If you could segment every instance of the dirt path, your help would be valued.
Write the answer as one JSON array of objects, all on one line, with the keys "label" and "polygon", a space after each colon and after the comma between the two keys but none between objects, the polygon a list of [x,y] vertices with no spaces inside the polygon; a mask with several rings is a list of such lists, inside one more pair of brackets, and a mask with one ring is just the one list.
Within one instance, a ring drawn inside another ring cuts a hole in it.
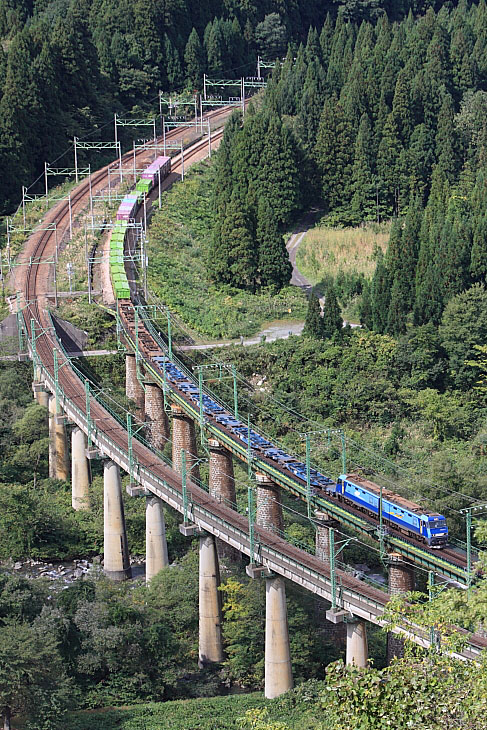
[{"label": "dirt path", "polygon": [[286,245],[289,254],[289,258],[293,268],[291,284],[301,288],[309,296],[313,287],[312,283],[301,273],[297,267],[296,261],[296,257],[299,246],[308,230],[314,225],[321,211],[317,209],[312,209],[300,220],[288,241]]}]

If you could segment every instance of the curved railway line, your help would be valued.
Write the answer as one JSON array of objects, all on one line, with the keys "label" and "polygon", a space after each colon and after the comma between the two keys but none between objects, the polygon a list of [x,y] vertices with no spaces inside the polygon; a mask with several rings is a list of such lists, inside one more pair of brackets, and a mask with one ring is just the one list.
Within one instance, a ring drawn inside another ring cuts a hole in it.
[{"label": "curved railway line", "polygon": [[[86,397],[85,383],[71,365],[56,337],[47,308],[48,280],[45,272],[56,245],[54,230],[45,230],[32,233],[18,259],[24,265],[17,268],[17,288],[23,293],[24,319],[31,349],[31,355],[42,379],[53,393],[57,393],[62,411],[86,433],[90,432],[93,445],[127,472],[130,468],[127,443],[127,429],[93,396]],[[287,542],[276,534],[255,526],[257,552],[251,555],[248,519],[216,500],[196,484],[188,480],[189,515],[196,524],[251,557],[251,562],[257,559],[273,571],[330,600],[332,591],[329,565]],[[133,441],[134,479],[180,512],[184,511],[181,476],[135,437]],[[378,625],[383,623],[382,616],[389,595],[342,571],[336,570],[341,608]],[[60,201],[46,215],[43,222],[47,224],[56,223],[58,230],[69,227],[68,201]],[[89,195],[89,182],[85,179],[71,194],[71,204],[73,217],[85,208]],[[240,458],[245,459],[245,451],[230,433],[212,426],[218,433],[218,438]],[[487,640],[474,635],[459,656],[474,659],[487,644]],[[273,473],[276,481],[302,497],[302,493],[290,479],[287,485],[282,473],[274,474],[276,466],[264,460],[258,467]],[[107,178],[107,166],[92,175],[91,184],[94,193],[103,188]],[[420,644],[426,645],[430,642],[426,633],[412,626],[401,629]],[[182,393],[174,396],[196,418],[195,408]],[[350,525],[365,520],[364,514],[354,514],[347,520]],[[315,506],[333,514],[328,501],[320,502]],[[162,345],[146,330],[155,350],[160,351]],[[198,145],[184,154],[187,160],[198,153]],[[124,323],[129,344],[131,337],[131,326],[127,318]],[[55,381],[54,350],[57,350],[58,377]],[[149,370],[153,371],[148,350],[144,358]],[[142,161],[147,152],[142,150],[138,159]],[[222,114],[221,110],[212,114],[214,118]],[[121,159],[128,160],[131,153]]]}]

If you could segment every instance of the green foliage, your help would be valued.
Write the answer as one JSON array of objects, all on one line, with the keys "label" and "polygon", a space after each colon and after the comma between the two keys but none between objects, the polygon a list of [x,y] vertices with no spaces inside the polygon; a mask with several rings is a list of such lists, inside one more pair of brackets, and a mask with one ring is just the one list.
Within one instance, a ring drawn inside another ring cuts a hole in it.
[{"label": "green foliage", "polygon": [[261,693],[237,695],[226,696],[179,701],[169,701],[161,703],[141,704],[123,708],[105,708],[101,710],[87,713],[71,713],[65,719],[65,730],[92,730],[94,722],[98,730],[138,730],[143,727],[147,730],[187,730],[197,722],[198,730],[214,730],[216,726],[220,730],[235,730],[239,727],[237,718],[254,708],[268,705],[269,701],[264,700]]},{"label": "green foliage", "polygon": [[475,382],[477,375],[469,361],[475,356],[475,346],[484,344],[487,336],[487,292],[481,284],[476,284],[469,289],[450,300],[445,309],[439,330],[443,345],[448,357],[451,374],[457,387],[464,389],[472,386]]},{"label": "green foliage", "polygon": [[[228,242],[220,237],[217,245],[218,225],[212,233],[212,193],[213,167],[206,164],[191,169],[183,184],[175,186],[163,199],[162,210],[154,215],[148,249],[150,259],[149,280],[151,288],[171,310],[182,317],[187,325],[205,335],[213,337],[236,337],[257,333],[265,321],[280,319],[305,317],[305,298],[303,293],[289,286],[276,295],[267,289],[255,294],[246,290],[236,289],[228,284],[217,287],[210,282],[206,262],[210,261],[209,267],[212,272],[221,271],[221,277],[228,275],[225,256],[232,256],[228,262],[241,279],[246,272],[248,285],[252,289],[252,268],[256,265],[254,253],[249,248],[241,263],[226,246]],[[238,232],[232,230],[232,219],[228,219],[227,229],[235,242]],[[225,145],[217,157],[216,167],[224,163]],[[242,228],[239,233],[247,235],[246,220],[241,218]],[[234,122],[238,128],[238,115]]]},{"label": "green foliage", "polygon": [[272,61],[282,56],[286,52],[287,38],[287,32],[286,28],[282,23],[281,19],[278,13],[272,13],[265,16],[264,20],[257,25],[255,32],[255,40],[260,54],[265,60]]},{"label": "green foliage", "polygon": [[324,337],[328,338],[341,335],[342,331],[343,322],[339,305],[336,296],[334,287],[331,282],[326,288],[324,308],[323,309],[323,331]]},{"label": "green foliage", "polygon": [[316,289],[313,289],[310,296],[303,334],[303,336],[308,336],[314,339],[324,339],[325,335],[324,333],[323,320],[321,313],[321,307]]},{"label": "green foliage", "polygon": [[33,730],[52,730],[63,727],[62,718],[69,700],[69,687],[59,650],[59,643],[46,621],[39,619],[32,623],[6,622],[0,626],[0,705],[4,715],[21,714],[27,719],[26,728]]},{"label": "green foliage", "polygon": [[436,728],[440,724],[450,727],[460,727],[474,730],[480,727],[479,723],[484,711],[486,674],[484,662],[480,669],[472,663],[465,663],[440,654],[431,656],[397,660],[384,670],[378,671],[374,669],[361,670],[353,667],[345,667],[340,663],[328,667],[326,688],[322,696],[322,706],[329,714],[333,730],[381,730],[386,727],[394,727],[401,730],[411,727],[411,717],[415,725],[427,728]]},{"label": "green foliage", "polygon": [[282,236],[283,227],[289,224],[300,207],[302,195],[302,177],[292,132],[276,115],[252,110],[241,129],[238,125],[238,117],[234,116],[226,133],[218,156],[213,184],[213,203],[217,214],[208,253],[208,275],[216,285],[227,284],[242,289],[252,290],[269,287],[277,292],[290,282],[291,268]]}]

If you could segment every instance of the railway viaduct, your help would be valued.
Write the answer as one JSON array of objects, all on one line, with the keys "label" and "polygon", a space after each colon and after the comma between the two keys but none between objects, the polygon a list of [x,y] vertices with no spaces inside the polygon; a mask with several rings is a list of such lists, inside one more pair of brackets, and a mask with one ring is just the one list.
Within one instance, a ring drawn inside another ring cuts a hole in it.
[{"label": "railway viaduct", "polygon": [[[219,586],[220,579],[219,562],[240,555],[248,556],[247,574],[266,583],[265,643],[265,695],[271,699],[293,687],[284,578],[293,581],[333,605],[322,617],[335,627],[337,640],[346,640],[346,661],[364,667],[368,660],[366,623],[384,624],[383,614],[389,595],[340,570],[330,569],[330,529],[335,526],[334,515],[325,510],[315,511],[316,551],[314,556],[282,539],[281,485],[266,472],[256,469],[256,501],[255,520],[237,512],[232,453],[222,441],[210,434],[207,443],[209,482],[207,491],[199,481],[199,460],[194,418],[175,399],[170,399],[164,385],[131,345],[130,330],[126,329],[126,395],[136,404],[135,423],[144,423],[146,441],[115,417],[101,395],[95,394],[88,380],[78,371],[64,350],[46,306],[47,285],[46,267],[54,245],[52,231],[47,226],[30,237],[22,255],[28,261],[19,285],[22,295],[24,328],[34,368],[34,398],[49,411],[49,476],[72,481],[72,507],[78,510],[89,509],[90,460],[102,458],[104,474],[104,572],[115,582],[132,576],[123,509],[121,469],[131,476],[127,491],[133,496],[146,499],[146,577],[147,581],[168,564],[163,505],[167,504],[183,514],[182,534],[199,539],[199,664],[223,662],[222,619]],[[390,555],[389,588],[391,595],[414,587],[413,568],[399,553]],[[68,225],[67,204],[62,200],[47,213],[45,222],[56,223],[58,233]],[[424,646],[430,645],[427,633],[410,624],[394,630]],[[475,635],[458,656],[474,660],[487,642]],[[74,216],[86,206],[87,181],[80,184],[70,202]],[[92,182],[94,190],[106,185],[106,168],[101,169]],[[172,442],[172,461],[165,460],[161,452],[169,438]],[[155,338],[152,345],[163,355],[164,342]],[[69,469],[67,425],[72,423]],[[401,649],[390,641],[390,655]],[[172,169],[179,169],[177,157]]]}]

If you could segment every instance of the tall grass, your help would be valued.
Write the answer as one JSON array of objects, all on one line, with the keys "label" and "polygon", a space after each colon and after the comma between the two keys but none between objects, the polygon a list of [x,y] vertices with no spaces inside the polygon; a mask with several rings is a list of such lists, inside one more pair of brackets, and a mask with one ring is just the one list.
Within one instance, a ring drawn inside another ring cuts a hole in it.
[{"label": "tall grass", "polygon": [[370,224],[364,227],[335,229],[319,226],[310,230],[306,235],[300,245],[297,255],[297,264],[300,271],[313,283],[319,282],[326,276],[336,276],[339,272],[348,273],[363,274],[368,278],[372,276],[375,268],[374,252],[378,246],[385,252],[389,236],[390,224]]}]

